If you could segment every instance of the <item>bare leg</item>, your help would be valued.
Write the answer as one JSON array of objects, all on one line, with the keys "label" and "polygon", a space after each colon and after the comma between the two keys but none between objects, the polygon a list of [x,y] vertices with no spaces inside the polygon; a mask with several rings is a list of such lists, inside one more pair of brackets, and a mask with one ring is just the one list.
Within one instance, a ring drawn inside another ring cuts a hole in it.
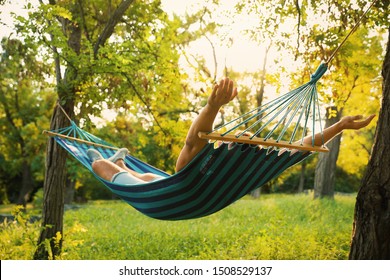
[{"label": "bare leg", "polygon": [[112,177],[116,174],[120,172],[127,171],[115,164],[110,161],[104,159],[100,159],[95,161],[92,163],[92,168],[95,173],[99,176],[108,181],[111,181]]},{"label": "bare leg", "polygon": [[92,168],[95,173],[99,176],[108,181],[111,181],[114,175],[121,172],[125,172],[129,173],[129,175],[134,177],[134,179],[138,179],[144,182],[148,182],[157,179],[161,179],[161,176],[151,173],[144,173],[142,174],[128,168],[125,164],[123,158],[128,154],[128,150],[126,148],[122,148],[117,151],[113,156],[107,159],[103,159],[102,155],[98,151],[94,149],[89,149],[87,152],[88,156],[92,162]]},{"label": "bare leg", "polygon": [[146,181],[148,182],[153,180],[157,178],[161,178],[161,177],[155,174],[151,173],[139,173],[127,167],[122,159],[120,159],[115,162],[115,164],[118,166],[123,170],[127,171],[128,172],[135,177],[144,181]]},{"label": "bare leg", "polygon": [[105,159],[100,159],[102,160],[97,160],[92,163],[92,167],[95,173],[99,176],[108,181],[111,181],[112,177],[116,174],[120,172],[127,172],[133,176],[143,181],[148,182],[149,182],[157,178],[161,178],[161,177],[152,173],[147,173],[141,174],[130,169],[126,167],[123,161],[124,160],[119,160],[115,163]]}]

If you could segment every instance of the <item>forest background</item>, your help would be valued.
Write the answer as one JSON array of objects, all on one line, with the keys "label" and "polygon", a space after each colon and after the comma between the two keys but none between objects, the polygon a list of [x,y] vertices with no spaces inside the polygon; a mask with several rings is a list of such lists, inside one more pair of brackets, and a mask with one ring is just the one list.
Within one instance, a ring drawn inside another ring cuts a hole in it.
[{"label": "forest background", "polygon": [[[213,84],[226,75],[235,80],[239,88],[239,97],[221,112],[216,122],[220,123],[239,115],[307,81],[316,68],[336,47],[356,22],[366,5],[365,1],[269,1],[130,1],[131,5],[110,38],[100,45],[98,36],[105,27],[113,11],[121,1],[63,1],[52,5],[51,1],[20,2],[24,11],[18,12],[13,1],[1,1],[1,25],[11,27],[9,34],[2,34],[0,70],[0,204],[16,203],[24,205],[34,199],[39,205],[43,198],[42,188],[45,175],[45,153],[47,138],[41,132],[49,127],[55,103],[65,104],[71,99],[73,103],[75,121],[83,128],[118,146],[128,147],[133,155],[155,166],[172,173],[177,158],[192,120],[204,106]],[[343,115],[379,113],[381,86],[380,73],[386,44],[384,24],[374,18],[366,20],[339,52],[326,75],[320,81],[319,88],[324,116],[337,119]],[[375,127],[374,122],[367,130],[343,134],[336,161],[334,189],[327,194],[332,197],[333,191],[355,193],[369,158]],[[75,162],[69,159],[66,165],[66,203],[113,198],[111,194]],[[297,166],[263,188],[263,192],[282,192],[293,193],[315,189],[315,176],[318,157],[314,156],[302,165]],[[15,12],[13,24],[4,21],[10,8]],[[79,37],[79,46],[72,45],[69,34]],[[66,92],[71,87],[73,93],[58,95],[58,91]],[[77,30],[82,24],[82,32]]]}]

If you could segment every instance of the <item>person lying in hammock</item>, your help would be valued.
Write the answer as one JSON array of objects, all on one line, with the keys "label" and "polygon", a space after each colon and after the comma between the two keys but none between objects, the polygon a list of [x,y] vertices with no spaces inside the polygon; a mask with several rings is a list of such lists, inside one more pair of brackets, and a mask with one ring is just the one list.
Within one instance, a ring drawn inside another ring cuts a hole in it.
[{"label": "person lying in hammock", "polygon": [[[234,99],[237,95],[237,88],[234,87],[234,82],[228,78],[224,78],[219,84],[215,85],[205,107],[201,111],[190,127],[185,142],[184,146],[177,160],[176,167],[176,172],[181,170],[207,145],[208,141],[198,137],[198,132],[203,132],[212,131],[214,121],[221,107]],[[107,159],[103,159],[102,155],[96,150],[90,148],[87,152],[89,158],[93,161],[92,168],[96,174],[106,180],[121,184],[136,184],[150,182],[162,179],[163,177],[150,173],[141,174],[126,167],[124,160],[129,151],[125,148],[121,148],[113,156]],[[327,128],[321,133],[315,135],[314,145],[318,146],[328,142],[345,129],[350,129],[357,130],[366,127],[376,115],[372,115],[363,120],[361,115],[356,116],[348,116],[344,117],[337,123]],[[312,144],[312,137],[308,136],[302,142]]]}]

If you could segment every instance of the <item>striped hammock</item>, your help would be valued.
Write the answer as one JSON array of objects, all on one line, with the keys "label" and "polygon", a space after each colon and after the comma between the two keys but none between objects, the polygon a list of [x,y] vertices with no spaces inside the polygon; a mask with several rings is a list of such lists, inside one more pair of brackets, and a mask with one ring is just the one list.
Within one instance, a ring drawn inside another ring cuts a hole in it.
[{"label": "striped hammock", "polygon": [[[144,214],[150,217],[163,220],[180,220],[198,218],[212,214],[226,207],[277,176],[285,170],[310,155],[311,151],[328,152],[323,142],[321,146],[314,146],[316,121],[321,120],[316,87],[317,82],[327,70],[329,64],[341,47],[355,30],[371,8],[379,0],[374,0],[325,63],[321,64],[312,76],[309,82],[270,102],[245,114],[217,129],[212,132],[201,132],[198,136],[204,139],[236,142],[232,145],[224,143],[216,149],[213,143],[209,143],[184,169],[174,175],[170,175],[131,156],[126,157],[125,162],[128,167],[140,173],[148,172],[163,176],[161,180],[143,184],[133,185],[121,185],[106,181],[95,174],[96,177],[116,195]],[[117,148],[111,146],[102,140],[79,128],[71,120],[71,126],[60,130],[48,132],[58,143],[93,173],[91,162],[86,154],[87,150],[92,147],[96,148],[106,157],[112,156]],[[312,124],[312,145],[303,142],[309,122]],[[281,140],[287,129],[295,122],[291,138],[287,141]],[[276,120],[276,124],[262,139],[256,138],[267,127]],[[257,120],[252,124],[246,127],[240,134],[228,135],[241,126],[253,121]],[[294,138],[300,128],[302,128],[301,141],[297,144]],[[245,132],[253,128],[257,129],[251,137],[244,136]],[[272,139],[279,126],[285,126],[275,140]],[[289,149],[282,152],[274,147],[285,147]],[[232,128],[227,129],[234,121],[239,121]],[[319,131],[322,135],[322,126]],[[257,144],[263,145],[260,149]],[[219,133],[215,132],[222,129]]]},{"label": "striped hammock", "polygon": [[311,153],[306,151],[285,151],[269,148],[261,148],[257,146],[237,143],[233,145],[225,143],[215,149],[214,143],[210,143],[183,169],[174,175],[170,175],[130,155],[126,157],[125,162],[128,168],[140,173],[152,173],[165,177],[158,181],[143,184],[133,185],[118,184],[104,180],[93,172],[91,162],[86,153],[89,148],[96,148],[106,159],[115,153],[117,148],[111,146],[99,138],[79,128],[73,121],[70,127],[56,131],[47,132],[60,145],[89,170],[110,190],[120,198],[142,213],[152,218],[163,220],[181,220],[198,218],[212,214],[221,210],[276,177],[286,169],[306,158]]}]

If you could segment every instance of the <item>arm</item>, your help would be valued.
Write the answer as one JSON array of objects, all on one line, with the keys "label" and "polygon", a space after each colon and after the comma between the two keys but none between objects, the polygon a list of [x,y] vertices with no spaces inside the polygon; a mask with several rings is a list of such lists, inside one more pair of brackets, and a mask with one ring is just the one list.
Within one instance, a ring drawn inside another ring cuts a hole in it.
[{"label": "arm", "polygon": [[[376,115],[372,115],[363,120],[360,119],[364,118],[360,115],[356,116],[349,116],[343,117],[340,121],[333,125],[327,128],[323,132],[323,137],[320,132],[316,134],[314,142],[315,146],[320,146],[330,141],[337,135],[346,129],[358,130],[367,126]],[[303,142],[312,145],[312,136],[308,136],[304,138]],[[300,141],[296,142],[300,144]]]},{"label": "arm", "polygon": [[208,99],[206,106],[202,110],[191,126],[186,137],[185,144],[180,154],[176,164],[176,171],[180,170],[185,166],[201,151],[208,141],[198,137],[198,132],[205,131],[203,132],[208,132],[212,131],[214,121],[221,107],[234,99],[237,95],[237,88],[234,88],[234,83],[230,79],[226,78],[213,88],[212,92]]}]

